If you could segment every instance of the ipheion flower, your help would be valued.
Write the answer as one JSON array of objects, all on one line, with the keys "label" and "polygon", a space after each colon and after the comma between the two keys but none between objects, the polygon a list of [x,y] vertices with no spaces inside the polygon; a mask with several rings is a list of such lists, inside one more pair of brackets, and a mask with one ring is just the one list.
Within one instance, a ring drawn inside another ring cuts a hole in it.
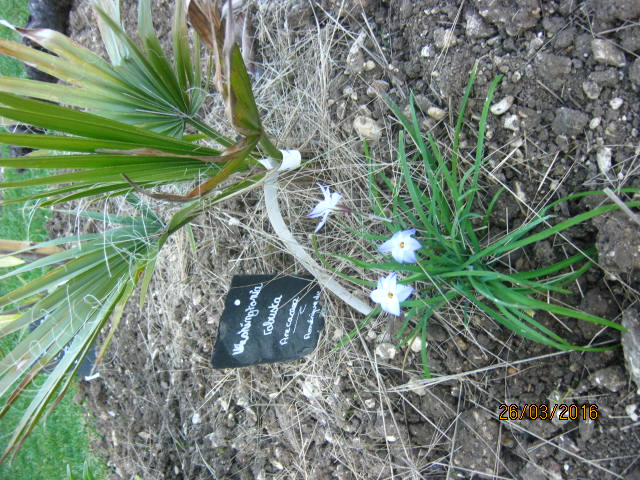
[{"label": "ipheion flower", "polygon": [[325,198],[317,204],[307,216],[313,218],[322,217],[322,219],[314,231],[317,232],[324,226],[330,213],[334,212],[338,210],[338,204],[342,198],[342,195],[336,192],[331,192],[329,187],[318,184]]},{"label": "ipheion flower", "polygon": [[378,280],[377,288],[371,292],[370,297],[372,301],[379,304],[384,311],[396,316],[400,316],[400,303],[406,300],[413,293],[413,288],[406,285],[397,284],[397,273],[391,273],[391,274]]},{"label": "ipheion flower", "polygon": [[412,237],[416,232],[415,228],[394,233],[392,237],[381,245],[377,250],[381,253],[390,253],[395,260],[400,263],[416,263],[415,251],[422,247],[419,241]]}]

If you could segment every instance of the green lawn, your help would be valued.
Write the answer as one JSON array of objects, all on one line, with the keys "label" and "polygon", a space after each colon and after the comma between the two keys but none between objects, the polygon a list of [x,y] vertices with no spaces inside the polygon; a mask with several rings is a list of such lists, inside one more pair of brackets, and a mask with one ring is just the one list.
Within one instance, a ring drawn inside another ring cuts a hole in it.
[{"label": "green lawn", "polygon": [[[97,479],[103,476],[106,468],[97,461],[89,450],[87,426],[82,408],[74,403],[73,399],[76,388],[75,384],[45,422],[41,422],[26,441],[12,463],[0,466],[0,479],[25,480],[60,480],[69,478],[67,474],[68,469],[74,479],[82,477],[83,468],[86,460],[93,468]],[[48,216],[48,211],[10,204],[5,206],[0,206],[0,238],[19,240],[41,241],[49,238],[45,226]],[[0,0],[0,17],[15,25],[24,26],[28,18],[28,0]],[[13,428],[19,420],[22,412],[26,409],[28,398],[21,398],[8,414],[0,420],[0,448],[4,450]],[[0,55],[0,75],[22,77],[26,74],[23,65],[16,60]],[[43,173],[31,170],[20,173],[8,169],[3,172],[5,181],[29,178]],[[0,283],[0,296],[34,277],[25,275],[21,278]],[[0,340],[0,355],[6,353],[19,338],[20,333]],[[0,37],[18,40],[17,35],[9,29],[0,24]],[[5,199],[11,196],[23,195],[18,191],[0,192],[0,196]],[[0,155],[9,155],[9,150],[6,145],[0,145]]]},{"label": "green lawn", "polygon": [[[28,0],[3,0],[0,3],[0,17],[17,26],[24,26],[28,19],[29,14],[28,7]],[[25,75],[25,71],[21,62],[0,54],[0,71],[3,75],[7,75],[17,77],[21,77]],[[8,38],[12,40],[17,40],[19,36],[6,27],[0,24],[0,38]]]}]

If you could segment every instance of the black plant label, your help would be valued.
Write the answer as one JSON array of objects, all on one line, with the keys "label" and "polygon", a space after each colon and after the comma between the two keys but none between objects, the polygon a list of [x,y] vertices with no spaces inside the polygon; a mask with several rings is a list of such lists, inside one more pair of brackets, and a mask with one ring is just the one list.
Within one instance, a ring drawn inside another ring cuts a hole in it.
[{"label": "black plant label", "polygon": [[320,332],[324,325],[319,301],[320,295],[320,286],[310,276],[256,275],[238,275],[233,277],[219,325],[218,335],[212,356],[212,364],[214,368],[229,368],[296,360],[316,349]]},{"label": "black plant label", "polygon": [[[89,379],[92,373],[97,358],[94,344],[92,343],[84,358],[83,358],[77,371],[75,372],[80,379]],[[51,373],[67,353],[74,340],[73,339],[64,346],[60,352],[48,365],[43,368],[46,373]],[[30,325],[28,330],[31,332],[41,325],[46,319],[46,315]],[[77,364],[77,361],[73,364],[74,368]]]}]

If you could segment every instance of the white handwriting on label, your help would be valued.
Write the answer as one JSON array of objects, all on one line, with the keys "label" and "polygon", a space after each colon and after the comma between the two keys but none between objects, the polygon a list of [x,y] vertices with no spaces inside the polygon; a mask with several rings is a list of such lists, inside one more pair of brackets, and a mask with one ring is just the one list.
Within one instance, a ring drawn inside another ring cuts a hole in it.
[{"label": "white handwriting on label", "polygon": [[[286,345],[288,342],[290,334],[293,321],[296,314],[296,309],[300,299],[297,297],[292,300],[291,306],[289,310],[289,315],[285,327],[283,335],[279,342],[282,346]],[[295,331],[295,324],[294,329]]]},{"label": "white handwriting on label", "polygon": [[257,304],[257,299],[263,287],[262,283],[256,286],[250,291],[249,304],[245,309],[245,315],[239,331],[237,332],[241,339],[233,345],[232,354],[234,356],[238,355],[244,352],[244,348],[249,338],[249,333],[252,323],[253,318],[259,315],[259,310],[256,308]]},{"label": "white handwriting on label", "polygon": [[308,325],[307,331],[303,338],[306,340],[310,340],[313,330],[313,326],[317,313],[320,312],[320,308],[318,307],[318,303],[320,295],[320,291],[313,297],[314,303],[313,301],[312,309],[310,313],[307,321]]},{"label": "white handwriting on label", "polygon": [[269,305],[268,309],[269,313],[267,320],[263,324],[264,329],[263,330],[263,335],[266,336],[271,335],[276,316],[278,311],[279,305],[282,299],[282,295],[278,295],[280,296],[274,298],[273,302]]}]

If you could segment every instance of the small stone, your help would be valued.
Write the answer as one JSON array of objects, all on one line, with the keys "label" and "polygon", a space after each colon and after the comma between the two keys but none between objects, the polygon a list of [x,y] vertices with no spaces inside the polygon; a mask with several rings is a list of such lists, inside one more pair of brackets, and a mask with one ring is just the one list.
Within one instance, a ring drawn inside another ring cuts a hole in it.
[{"label": "small stone", "polygon": [[594,71],[589,74],[588,79],[594,81],[602,87],[616,87],[622,79],[620,71],[614,68],[610,68],[600,71]]},{"label": "small stone", "polygon": [[595,421],[588,419],[581,419],[578,425],[578,429],[581,441],[584,442],[588,441],[593,435],[595,427]]},{"label": "small stone", "polygon": [[368,71],[372,71],[375,67],[375,63],[371,60],[367,60],[364,64],[364,70],[368,72]]},{"label": "small stone", "polygon": [[359,105],[357,110],[356,115],[362,115],[360,116],[370,117],[372,114],[371,110],[365,105],[363,104],[364,105]]},{"label": "small stone", "polygon": [[457,39],[454,34],[452,29],[438,28],[434,32],[434,44],[439,50],[443,50],[452,47],[457,44]]},{"label": "small stone", "polygon": [[548,480],[549,476],[545,475],[545,471],[543,467],[537,465],[536,462],[528,462],[519,472],[519,478],[525,478],[529,480]]},{"label": "small stone", "polygon": [[[619,20],[623,21],[627,20],[631,21],[637,19],[640,15],[640,2],[633,0],[618,0],[614,1],[608,0],[590,0],[589,3],[594,12],[595,21],[608,22],[615,20]],[[626,476],[624,477],[628,479],[632,477]]]},{"label": "small stone", "polygon": [[527,52],[527,56],[531,56],[535,54],[544,44],[544,39],[539,36],[534,36],[529,43]]},{"label": "small stone", "polygon": [[422,340],[421,338],[416,336],[409,343],[409,347],[412,352],[417,353],[421,351],[422,349]]},{"label": "small stone", "polygon": [[624,369],[619,365],[614,366],[601,369],[593,373],[589,378],[592,383],[597,386],[608,390],[612,392],[617,392],[624,388],[626,384],[626,379],[624,373]]},{"label": "small stone", "polygon": [[562,152],[567,153],[569,150],[570,145],[569,140],[566,135],[558,135],[555,140],[556,145],[557,145]]},{"label": "small stone", "polygon": [[478,14],[474,12],[468,11],[465,15],[466,20],[465,33],[467,37],[472,38],[486,38],[491,37],[495,33],[495,29],[494,29],[483,19]]},{"label": "small stone", "polygon": [[630,219],[628,215],[622,212],[616,212],[603,215],[596,219],[595,225],[599,231],[597,238],[597,245],[600,263],[603,269],[615,274],[629,275],[635,270],[640,270],[640,237],[638,233],[638,225]]},{"label": "small stone", "polygon": [[610,107],[615,111],[617,110],[623,105],[624,101],[623,99],[619,97],[614,97],[616,98],[611,99],[609,103]]},{"label": "small stone", "polygon": [[633,422],[637,422],[640,417],[637,412],[637,404],[630,404],[625,406],[625,411],[630,418]]},{"label": "small stone", "polygon": [[562,82],[563,77],[571,73],[572,65],[572,60],[567,56],[563,56],[546,53],[538,53],[539,63],[538,71],[540,76],[544,78],[548,82]]},{"label": "small stone", "polygon": [[509,95],[504,98],[490,107],[490,111],[495,115],[501,115],[507,112],[512,105],[514,100],[513,96]]},{"label": "small stone", "polygon": [[594,100],[598,98],[601,92],[601,88],[595,81],[587,80],[582,83],[582,88],[585,94],[589,99]]},{"label": "small stone", "polygon": [[479,14],[488,22],[497,26],[505,28],[507,34],[512,37],[519,36],[536,25],[540,17],[541,9],[537,7],[537,3],[520,1],[516,2],[476,2],[476,5],[483,5],[479,10]]},{"label": "small stone", "polygon": [[351,74],[359,74],[363,72],[365,63],[364,56],[361,48],[364,41],[366,37],[364,33],[361,33],[358,37],[353,43],[350,48],[347,56],[346,61],[347,72]]},{"label": "small stone", "polygon": [[424,58],[428,58],[432,56],[433,54],[432,50],[432,46],[430,44],[423,46],[420,52],[420,56]]},{"label": "small stone", "polygon": [[623,67],[626,63],[623,51],[613,44],[611,41],[602,39],[594,39],[591,43],[592,55],[597,62],[618,67]]},{"label": "small stone", "polygon": [[301,388],[302,394],[306,397],[311,400],[320,398],[322,395],[322,389],[320,383],[318,379],[313,378],[313,379],[306,380],[301,383]]},{"label": "small stone", "polygon": [[441,342],[447,341],[448,337],[446,330],[436,323],[429,325],[428,333],[432,341],[440,343]]},{"label": "small stone", "polygon": [[396,349],[394,345],[389,343],[381,343],[376,346],[375,351],[375,356],[382,360],[386,360],[393,359],[396,354]]},{"label": "small stone", "polygon": [[423,112],[427,112],[430,106],[432,106],[430,101],[429,101],[428,97],[422,94],[418,94],[414,96],[414,102],[417,107]]},{"label": "small stone", "polygon": [[371,410],[375,408],[376,404],[376,403],[375,399],[371,398],[367,399],[364,402],[365,407]]},{"label": "small stone", "polygon": [[281,471],[284,469],[284,465],[277,459],[272,457],[272,458],[269,459],[270,464],[277,470]]},{"label": "small stone", "polygon": [[591,119],[589,123],[589,128],[592,130],[594,130],[600,126],[601,122],[601,117],[595,117]]},{"label": "small stone", "polygon": [[193,425],[196,425],[201,423],[201,417],[199,413],[198,412],[194,412],[191,419]]},{"label": "small stone", "polygon": [[367,90],[367,95],[371,97],[377,96],[388,91],[389,87],[389,83],[383,80],[375,79],[377,80],[373,80]]},{"label": "small stone", "polygon": [[607,175],[607,174],[611,168],[612,150],[608,147],[602,147],[597,151],[596,156],[597,164],[601,173]]},{"label": "small stone", "polygon": [[629,79],[636,85],[640,86],[640,58],[636,58],[631,65],[629,69]]},{"label": "small stone", "polygon": [[439,107],[432,106],[427,109],[427,115],[437,121],[439,121],[445,118],[447,111],[439,108]]},{"label": "small stone", "polygon": [[620,126],[618,122],[612,121],[605,128],[605,136],[609,137],[610,143],[616,143],[619,139],[621,142],[621,135],[620,137],[621,130]]},{"label": "small stone", "polygon": [[355,90],[352,86],[348,86],[343,89],[343,96],[348,98],[355,102],[356,101],[358,100],[358,96],[356,91]]},{"label": "small stone", "polygon": [[515,183],[515,191],[516,195],[518,198],[522,203],[522,204],[526,204],[528,200],[527,197],[526,193],[522,187],[522,186],[521,182],[517,181]]},{"label": "small stone", "polygon": [[426,384],[422,380],[422,379],[416,376],[411,376],[409,382],[404,385],[411,391],[415,393],[419,396],[424,396],[427,392],[427,388]]},{"label": "small stone", "polygon": [[575,27],[570,27],[562,29],[553,36],[556,49],[562,50],[571,48],[574,42],[576,34],[576,30]]},{"label": "small stone", "polygon": [[356,116],[353,122],[353,127],[357,134],[362,138],[373,142],[377,142],[381,137],[382,133],[382,129],[378,125],[372,118],[359,115],[360,116]]},{"label": "small stone", "polygon": [[516,114],[512,114],[505,117],[503,123],[503,127],[506,129],[513,131],[518,131],[520,127],[519,126],[519,118]]},{"label": "small stone", "polygon": [[622,348],[625,360],[626,369],[629,375],[640,391],[640,312],[632,307],[623,312],[622,321],[622,326],[627,330],[621,333],[621,340]]},{"label": "small stone", "polygon": [[[640,50],[640,28],[637,23],[635,26],[630,28],[626,28],[622,31],[620,31],[618,35],[621,40],[621,46],[623,50],[633,52]],[[640,5],[640,2],[637,3]]]},{"label": "small stone", "polygon": [[574,136],[581,132],[587,124],[590,118],[584,113],[580,111],[564,107],[561,107],[556,110],[554,119],[551,127],[554,133],[558,135],[564,135]]}]

